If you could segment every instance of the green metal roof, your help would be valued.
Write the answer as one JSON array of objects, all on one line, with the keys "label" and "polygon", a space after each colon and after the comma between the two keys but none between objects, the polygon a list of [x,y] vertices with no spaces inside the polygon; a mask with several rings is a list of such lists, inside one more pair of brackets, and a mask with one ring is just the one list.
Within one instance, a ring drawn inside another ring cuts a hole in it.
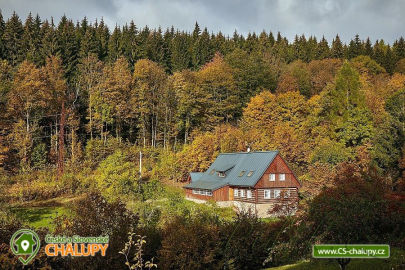
[{"label": "green metal roof", "polygon": [[[201,175],[199,179],[183,187],[185,188],[197,188],[214,190],[227,185],[236,186],[253,187],[259,180],[279,152],[277,151],[264,151],[262,152],[251,152],[225,153],[219,154],[215,161],[211,165],[206,172]],[[225,177],[219,177],[217,171],[218,171],[222,172],[227,168]],[[216,171],[214,174],[209,174],[212,170]],[[242,171],[246,172],[240,177]],[[252,171],[251,176],[247,175]]]},{"label": "green metal roof", "polygon": [[198,180],[203,174],[203,172],[192,172],[190,173],[191,181],[192,182],[194,182]]}]

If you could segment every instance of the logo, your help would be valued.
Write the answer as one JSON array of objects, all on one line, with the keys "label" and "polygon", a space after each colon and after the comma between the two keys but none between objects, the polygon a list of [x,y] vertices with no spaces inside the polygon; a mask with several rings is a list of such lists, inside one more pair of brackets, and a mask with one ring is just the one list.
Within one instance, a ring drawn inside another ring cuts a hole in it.
[{"label": "logo", "polygon": [[14,255],[19,256],[19,260],[25,265],[26,265],[35,257],[38,252],[40,248],[40,240],[38,235],[34,231],[27,229],[20,229],[12,235],[10,242],[10,246],[12,251]]}]

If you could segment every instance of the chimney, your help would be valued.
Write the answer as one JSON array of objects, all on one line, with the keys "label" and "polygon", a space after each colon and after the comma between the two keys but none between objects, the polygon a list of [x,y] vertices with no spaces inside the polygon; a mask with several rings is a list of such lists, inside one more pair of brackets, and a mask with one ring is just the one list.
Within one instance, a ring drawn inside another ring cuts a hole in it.
[{"label": "chimney", "polygon": [[247,147],[247,152],[250,152],[251,151],[250,147]]}]

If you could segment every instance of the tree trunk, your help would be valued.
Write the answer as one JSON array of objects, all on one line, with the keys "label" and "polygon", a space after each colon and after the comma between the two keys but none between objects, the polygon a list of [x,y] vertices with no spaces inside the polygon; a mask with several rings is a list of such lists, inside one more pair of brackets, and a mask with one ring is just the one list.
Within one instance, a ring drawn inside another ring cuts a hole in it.
[{"label": "tree trunk", "polygon": [[66,115],[64,102],[62,102],[61,120],[60,123],[59,142],[58,161],[58,179],[62,176],[64,169],[64,131],[65,119]]},{"label": "tree trunk", "polygon": [[89,107],[89,117],[90,117],[89,121],[90,129],[91,141],[93,138],[93,134],[92,129],[93,131],[92,114],[92,104],[91,100],[92,100],[91,94],[90,93],[89,100],[90,98]]}]

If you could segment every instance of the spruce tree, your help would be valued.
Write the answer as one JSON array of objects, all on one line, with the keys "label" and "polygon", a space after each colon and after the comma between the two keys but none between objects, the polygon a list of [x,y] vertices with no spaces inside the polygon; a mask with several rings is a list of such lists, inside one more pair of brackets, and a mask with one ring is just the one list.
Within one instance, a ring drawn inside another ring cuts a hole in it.
[{"label": "spruce tree", "polygon": [[192,34],[193,42],[196,42],[199,37],[201,33],[201,30],[197,22],[195,23],[195,27]]},{"label": "spruce tree", "polygon": [[110,35],[108,27],[105,24],[103,18],[101,18],[100,22],[96,27],[96,38],[100,47],[99,50],[99,54],[98,56],[100,60],[105,60],[108,54],[108,43]]},{"label": "spruce tree", "polygon": [[317,49],[317,59],[322,59],[329,58],[330,54],[330,51],[328,43],[324,36],[323,36],[321,40],[318,44]]},{"label": "spruce tree", "polygon": [[112,34],[109,39],[108,44],[108,59],[110,62],[114,62],[121,56],[122,46],[121,42],[122,44],[121,31],[117,24]]},{"label": "spruce tree", "polygon": [[343,46],[339,36],[340,35],[336,35],[335,39],[333,39],[331,52],[331,56],[334,58],[343,58],[344,54]]},{"label": "spruce tree", "polygon": [[23,43],[23,50],[25,55],[25,59],[34,63],[38,65],[44,64],[45,59],[42,57],[41,52],[42,40],[41,33],[42,35],[41,28],[41,21],[38,14],[34,20],[31,13],[29,13],[24,26]]},{"label": "spruce tree", "polygon": [[405,41],[403,37],[400,37],[394,44],[393,49],[396,59],[401,60],[399,59],[405,58]]},{"label": "spruce tree", "polygon": [[3,38],[4,33],[5,29],[5,23],[0,9],[0,59],[4,59],[6,57],[5,52],[5,46]]},{"label": "spruce tree", "polygon": [[192,50],[192,63],[194,68],[197,69],[202,65],[203,65],[209,61],[210,61],[213,56],[213,53],[210,42],[210,37],[207,29],[205,28],[201,35],[198,38],[194,44]]},{"label": "spruce tree", "polygon": [[368,37],[364,45],[364,55],[366,55],[372,57],[373,57],[373,51],[371,42],[369,38]]},{"label": "spruce tree", "polygon": [[59,51],[58,50],[58,43],[57,36],[55,30],[55,26],[53,21],[52,17],[50,24],[47,19],[42,25],[41,30],[42,43],[41,50],[41,58],[44,59],[53,55],[57,55]]},{"label": "spruce tree", "polygon": [[12,15],[5,24],[5,28],[3,38],[4,42],[6,59],[8,60],[10,64],[14,66],[23,61],[25,56],[23,50],[23,39],[22,39],[24,32],[23,26],[21,21],[17,14],[14,11]]},{"label": "spruce tree", "polygon": [[66,78],[70,81],[73,79],[73,75],[76,69],[76,66],[78,62],[78,58],[79,47],[78,40],[76,32],[77,28],[70,19],[69,21],[66,16],[63,16],[59,24],[56,32],[57,36],[58,45],[58,49],[64,68],[66,74]]},{"label": "spruce tree", "polygon": [[181,70],[190,68],[191,64],[191,56],[189,52],[189,48],[187,36],[184,32],[180,33],[181,32],[177,32],[172,40],[172,43],[170,47],[171,55],[171,59],[172,71],[181,71]]}]

